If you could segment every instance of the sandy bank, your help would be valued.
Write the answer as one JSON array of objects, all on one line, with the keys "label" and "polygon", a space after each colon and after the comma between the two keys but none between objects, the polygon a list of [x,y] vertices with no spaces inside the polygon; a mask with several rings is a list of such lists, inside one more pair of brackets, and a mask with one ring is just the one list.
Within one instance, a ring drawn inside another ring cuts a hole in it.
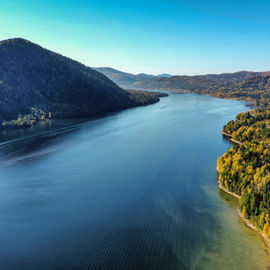
[{"label": "sandy bank", "polygon": [[251,229],[256,231],[260,234],[264,241],[267,246],[270,247],[270,242],[268,238],[256,227],[252,224],[251,225],[250,221],[243,216],[240,210],[238,210],[238,215],[243,221],[247,227],[251,228]]},{"label": "sandy bank", "polygon": [[222,135],[223,135],[230,138],[231,141],[238,144],[240,144],[242,143],[232,138],[232,135],[224,132],[225,131],[222,131]]},{"label": "sandy bank", "polygon": [[238,199],[242,198],[238,195],[232,192],[231,192],[221,185],[219,181],[218,183],[218,187],[225,192],[233,196]]}]

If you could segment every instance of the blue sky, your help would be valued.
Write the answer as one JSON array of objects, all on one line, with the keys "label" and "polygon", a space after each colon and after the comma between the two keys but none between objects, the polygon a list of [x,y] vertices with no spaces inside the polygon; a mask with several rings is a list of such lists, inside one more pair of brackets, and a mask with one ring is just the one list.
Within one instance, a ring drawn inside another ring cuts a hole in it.
[{"label": "blue sky", "polygon": [[259,71],[270,70],[270,2],[266,0],[218,0],[214,1],[206,0],[163,0],[152,1],[88,0],[65,1],[49,0],[0,0],[0,39],[19,37],[26,38],[47,48],[77,60],[89,66],[107,66],[133,73],[141,72],[155,74],[164,73],[179,74],[198,74],[232,72],[242,70],[252,70]]}]

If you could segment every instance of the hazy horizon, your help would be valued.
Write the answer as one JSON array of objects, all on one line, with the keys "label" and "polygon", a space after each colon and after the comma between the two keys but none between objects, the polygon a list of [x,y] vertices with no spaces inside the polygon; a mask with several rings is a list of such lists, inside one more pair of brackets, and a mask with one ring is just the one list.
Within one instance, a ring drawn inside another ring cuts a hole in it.
[{"label": "hazy horizon", "polygon": [[138,75],[142,74],[149,75],[158,76],[164,74],[166,74],[174,76],[195,76],[212,75],[227,74],[241,72],[269,72],[270,70],[238,70],[226,72],[210,73],[192,74],[172,74],[165,71],[160,73],[153,74],[144,72],[134,73],[128,71],[122,70],[117,69],[112,66],[101,66],[99,67],[91,67],[94,68],[109,68],[120,71],[121,72],[128,73],[134,75]]},{"label": "hazy horizon", "polygon": [[[138,73],[134,73],[127,70],[121,70],[113,66],[94,66],[88,65],[79,60],[75,58],[73,58],[68,55],[66,55],[62,54],[64,56],[72,59],[92,68],[108,68],[122,72],[134,75],[141,75],[141,74],[153,76],[158,76],[164,74],[170,75],[173,76],[196,76],[211,75],[228,74],[242,72],[269,72],[270,70],[237,70],[225,72],[212,73],[190,74],[174,74],[163,71],[164,72],[153,74],[155,73],[147,73],[142,71]],[[23,37],[12,37],[2,40],[0,40],[0,42],[7,40],[18,39],[24,39],[29,41],[33,43],[33,41],[25,38]],[[34,43],[48,50],[61,54],[61,53],[53,50],[40,44],[36,43]]]},{"label": "hazy horizon", "polygon": [[202,2],[198,0],[182,1],[171,0],[167,1],[129,1],[113,0],[88,1],[84,0],[74,1],[56,1],[49,0],[45,3],[41,1],[27,0],[21,2],[13,0],[5,0],[0,2],[0,14],[1,40],[17,37],[22,37],[49,49],[79,61],[86,65],[96,67],[112,67],[118,70],[134,74],[143,73],[155,75],[165,73],[176,75],[192,75],[229,73],[243,70],[254,71],[269,71],[270,56],[268,50],[270,43],[269,31],[270,21],[269,15],[270,5],[268,1],[257,2],[253,1],[228,1],[222,0],[215,3],[209,0]]}]

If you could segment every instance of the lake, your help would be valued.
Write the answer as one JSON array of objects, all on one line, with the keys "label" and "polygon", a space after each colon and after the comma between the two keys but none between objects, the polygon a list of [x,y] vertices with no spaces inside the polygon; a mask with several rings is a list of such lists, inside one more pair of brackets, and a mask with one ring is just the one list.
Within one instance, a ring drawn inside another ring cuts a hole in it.
[{"label": "lake", "polygon": [[238,218],[237,211],[238,201],[219,190],[217,186],[216,161],[232,144],[221,136],[222,127],[238,113],[248,110],[244,102],[219,99],[207,96],[191,94],[172,94],[153,105],[130,109],[86,122],[72,121],[59,121],[40,125],[28,130],[15,130],[1,133],[0,156],[0,261],[1,269],[35,270],[40,269],[80,269],[125,270],[210,269],[267,269],[270,265],[269,252],[260,236],[245,226]]}]

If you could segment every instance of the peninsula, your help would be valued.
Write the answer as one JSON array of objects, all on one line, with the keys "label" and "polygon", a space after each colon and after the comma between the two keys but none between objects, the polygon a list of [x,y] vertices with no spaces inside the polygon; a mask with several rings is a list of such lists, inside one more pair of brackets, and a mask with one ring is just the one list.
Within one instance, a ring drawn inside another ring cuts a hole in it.
[{"label": "peninsula", "polygon": [[218,160],[218,177],[221,188],[230,194],[240,199],[240,209],[239,214],[252,229],[256,228],[265,238],[269,245],[270,231],[270,138],[270,109],[260,109],[238,114],[235,120],[230,121],[223,129],[223,133],[238,142],[222,156]]}]

